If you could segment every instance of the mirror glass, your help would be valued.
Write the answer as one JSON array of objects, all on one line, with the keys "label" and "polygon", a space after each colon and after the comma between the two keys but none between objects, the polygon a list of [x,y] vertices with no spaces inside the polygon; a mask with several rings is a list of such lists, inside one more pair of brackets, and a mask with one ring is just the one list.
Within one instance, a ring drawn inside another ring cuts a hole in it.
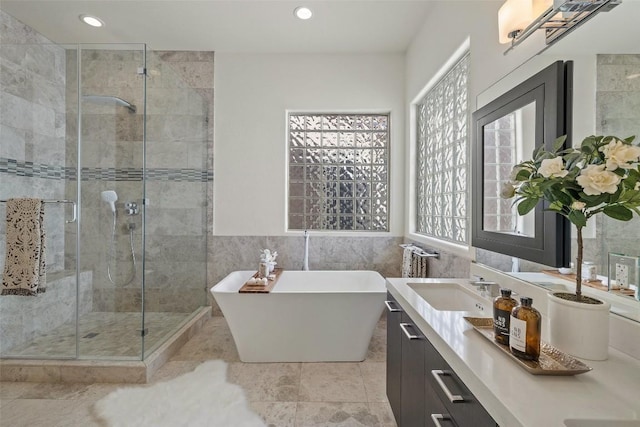
[{"label": "mirror glass", "polygon": [[[624,1],[610,12],[601,13],[552,46],[536,55],[502,78],[478,96],[476,104],[480,107],[534,74],[555,60],[570,60],[574,62],[573,81],[573,112],[572,137],[575,145],[588,135],[613,135],[621,137],[636,135],[636,143],[640,137],[640,42],[640,26],[635,22],[640,14],[640,2]],[[592,261],[596,264],[598,277],[606,285],[608,278],[608,253],[619,253],[632,256],[640,256],[640,219],[636,214],[630,222],[618,221],[602,215],[598,215],[590,220],[585,231],[585,260]],[[479,248],[476,253],[477,262],[502,270],[541,286],[565,286],[570,290],[574,289],[574,283],[570,278],[564,279],[541,272],[558,270],[547,265],[533,263]],[[617,292],[598,291],[612,304],[612,312],[640,322],[640,304],[637,295],[625,296]],[[577,258],[575,236],[572,240],[571,260]],[[631,288],[637,290],[638,284],[632,284]]]},{"label": "mirror glass", "polygon": [[488,231],[533,237],[535,233],[535,209],[524,216],[519,216],[512,199],[506,199],[501,196],[502,183],[509,180],[513,167],[530,156],[535,147],[535,123],[536,103],[534,101],[485,125],[483,129],[484,157],[483,229]]}]

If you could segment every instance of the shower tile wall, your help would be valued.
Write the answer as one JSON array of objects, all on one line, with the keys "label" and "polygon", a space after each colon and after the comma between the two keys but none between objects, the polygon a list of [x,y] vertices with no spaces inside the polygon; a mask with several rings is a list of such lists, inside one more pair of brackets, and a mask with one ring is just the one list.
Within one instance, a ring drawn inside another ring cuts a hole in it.
[{"label": "shower tile wall", "polygon": [[[640,140],[640,77],[640,55],[636,54],[617,55],[611,54],[599,54],[597,60],[596,119],[597,123],[596,130],[599,135],[615,135],[621,137],[636,136],[636,145]],[[640,225],[640,218],[635,215],[631,221],[626,222],[614,220],[601,214],[597,224],[596,237],[594,241],[595,251],[599,252],[600,265],[599,274],[607,275],[608,252],[613,252],[631,255],[640,255],[638,244]]]},{"label": "shower tile wall", "polygon": [[[37,197],[45,199],[63,199],[65,195],[65,69],[65,51],[37,32],[0,10],[0,199],[15,197]],[[54,329],[75,317],[75,276],[73,271],[64,271],[65,230],[74,228],[75,224],[65,225],[65,219],[71,216],[71,208],[56,204],[45,204],[45,217],[47,276],[47,291],[35,297],[0,296],[0,339],[3,355],[9,353],[12,347],[27,342],[37,335]],[[81,275],[81,314],[91,310],[91,277],[89,273]],[[5,204],[0,202],[0,272],[4,270],[5,254]]]},{"label": "shower tile wall", "polygon": [[210,223],[211,206],[207,202],[213,176],[211,156],[213,139],[213,76],[214,52],[197,52],[154,51],[148,59],[149,76],[147,115],[147,169],[161,171],[167,168],[181,172],[174,177],[167,176],[149,180],[147,184],[147,194],[151,204],[148,211],[147,221],[146,306],[148,310],[190,312],[199,306],[206,304],[207,256],[207,230]]},{"label": "shower tile wall", "polygon": [[[129,236],[126,223],[132,221],[136,225],[134,244],[136,256],[140,266],[142,236],[141,217],[125,217],[123,207],[124,200],[140,202],[143,192],[141,176],[143,144],[144,82],[142,77],[137,74],[138,68],[144,65],[144,45],[132,45],[131,50],[102,50],[85,48],[67,50],[67,166],[75,169],[77,165],[77,138],[78,96],[77,55],[80,54],[82,95],[105,95],[119,97],[141,108],[134,114],[124,107],[81,102],[81,178],[80,269],[93,271],[93,307],[95,311],[141,311],[141,288],[142,273],[139,267],[135,278],[125,285],[132,271]],[[107,279],[107,261],[111,238],[112,213],[107,204],[101,200],[100,193],[106,190],[116,190],[119,197],[115,252],[116,256],[111,271],[113,279],[118,285],[114,285]],[[75,198],[77,193],[77,177],[69,181],[66,191],[68,198]],[[70,246],[66,253],[68,266],[75,262],[76,255]],[[75,230],[68,230],[67,241],[75,239]]]},{"label": "shower tile wall", "polygon": [[[65,107],[64,103],[65,71],[64,50],[34,30],[0,10],[0,199],[15,197],[37,197],[45,199],[60,199],[64,197]],[[47,270],[53,272],[63,269],[64,253],[64,205],[47,204],[45,208],[45,226],[47,234]],[[5,242],[5,204],[0,202],[0,233],[3,242],[0,246],[0,265],[4,268]]]},{"label": "shower tile wall", "polygon": [[[211,69],[210,88],[213,84],[213,54],[196,52],[160,53],[147,51],[146,194],[149,204],[146,209],[145,276],[145,309],[149,311],[189,312],[206,303],[206,195],[212,175],[208,170],[209,121],[211,97],[204,99],[180,73],[189,72],[194,63],[208,64],[195,69]],[[94,307],[96,311],[140,311],[142,298],[142,230],[141,217],[127,217],[122,209],[125,201],[142,203],[143,123],[143,78],[136,73],[143,64],[143,50],[86,50],[82,52],[82,93],[117,96],[137,106],[138,110],[134,115],[122,107],[93,105],[83,102],[82,122],[83,212],[81,261],[83,266],[94,270]],[[107,277],[107,261],[111,235],[112,214],[106,203],[101,200],[100,193],[105,190],[115,190],[118,194],[118,212],[116,262],[111,266],[115,285]],[[134,244],[137,263],[137,277],[127,284],[132,266],[127,225],[131,220],[136,224]],[[69,152],[74,152],[75,138],[69,138]],[[69,63],[75,62],[74,52],[68,52]],[[173,63],[164,60],[161,56],[174,59]],[[76,85],[68,84],[70,92]]]}]

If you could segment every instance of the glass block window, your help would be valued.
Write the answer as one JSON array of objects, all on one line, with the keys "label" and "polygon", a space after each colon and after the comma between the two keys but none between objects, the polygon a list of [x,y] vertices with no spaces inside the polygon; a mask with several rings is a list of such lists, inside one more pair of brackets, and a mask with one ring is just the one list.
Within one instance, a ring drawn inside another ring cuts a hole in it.
[{"label": "glass block window", "polygon": [[500,196],[501,187],[503,183],[509,181],[512,169],[516,162],[517,156],[516,147],[517,135],[516,128],[517,118],[515,113],[510,113],[484,126],[484,146],[485,178],[483,206],[483,226],[485,230],[510,233],[516,231],[518,226],[518,219],[517,210],[512,199],[505,199]]},{"label": "glass block window", "polygon": [[389,223],[388,211],[389,205],[389,114],[314,114],[290,113],[288,118],[289,150],[289,190],[288,229],[293,230],[313,229],[318,230],[339,230],[388,231]]},{"label": "glass block window", "polygon": [[468,79],[469,57],[467,53],[416,105],[417,143],[417,181],[416,185],[417,207],[417,233],[460,244],[468,244],[469,220],[467,213],[468,199],[467,179],[468,163]]}]

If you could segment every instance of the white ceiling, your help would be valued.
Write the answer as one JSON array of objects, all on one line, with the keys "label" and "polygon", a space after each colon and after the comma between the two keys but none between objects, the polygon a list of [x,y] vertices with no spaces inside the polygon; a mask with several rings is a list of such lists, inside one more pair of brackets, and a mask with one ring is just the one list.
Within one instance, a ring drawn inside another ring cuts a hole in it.
[{"label": "white ceiling", "polygon": [[[0,8],[24,23],[36,29],[56,43],[146,43],[154,50],[198,50],[222,52],[309,53],[404,52],[423,23],[433,3],[429,0],[247,0],[43,0],[1,0]],[[102,29],[94,29],[79,21],[79,14],[90,14],[100,17],[106,24]],[[308,22],[293,18],[293,8],[302,5],[309,6],[315,14]]]}]

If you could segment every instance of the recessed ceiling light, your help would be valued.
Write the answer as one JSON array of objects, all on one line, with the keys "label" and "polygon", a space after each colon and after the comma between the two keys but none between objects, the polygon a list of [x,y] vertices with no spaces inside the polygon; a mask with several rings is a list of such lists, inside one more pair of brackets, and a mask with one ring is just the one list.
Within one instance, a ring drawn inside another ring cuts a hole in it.
[{"label": "recessed ceiling light", "polygon": [[298,18],[302,20],[306,20],[311,18],[312,16],[312,12],[309,8],[305,7],[297,7],[294,11],[294,15]]},{"label": "recessed ceiling light", "polygon": [[88,15],[84,15],[84,14],[79,16],[79,19],[83,22],[93,27],[100,27],[104,26],[104,22],[100,19],[94,16]]}]

